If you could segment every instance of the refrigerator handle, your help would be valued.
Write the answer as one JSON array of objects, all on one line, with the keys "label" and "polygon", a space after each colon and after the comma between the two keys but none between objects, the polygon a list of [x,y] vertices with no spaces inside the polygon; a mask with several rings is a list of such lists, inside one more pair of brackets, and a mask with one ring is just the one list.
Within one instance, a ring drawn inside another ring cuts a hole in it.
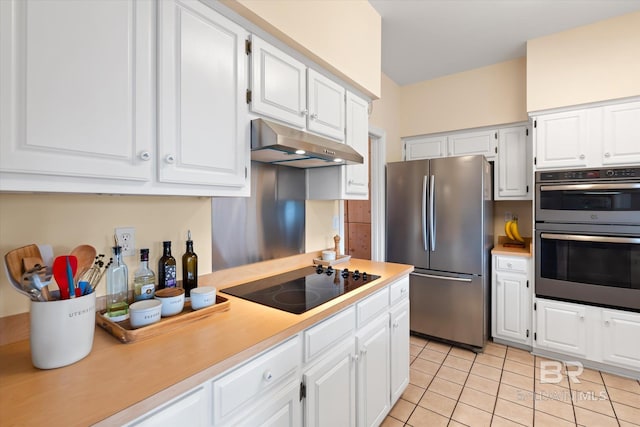
[{"label": "refrigerator handle", "polygon": [[436,247],[436,237],[435,228],[436,224],[435,217],[435,175],[431,175],[430,186],[430,195],[429,212],[429,216],[430,224],[429,229],[431,244],[431,251],[435,251]]},{"label": "refrigerator handle", "polygon": [[423,179],[422,203],[422,224],[423,244],[425,251],[429,250],[428,246],[427,237],[427,191],[428,176],[424,176]]}]

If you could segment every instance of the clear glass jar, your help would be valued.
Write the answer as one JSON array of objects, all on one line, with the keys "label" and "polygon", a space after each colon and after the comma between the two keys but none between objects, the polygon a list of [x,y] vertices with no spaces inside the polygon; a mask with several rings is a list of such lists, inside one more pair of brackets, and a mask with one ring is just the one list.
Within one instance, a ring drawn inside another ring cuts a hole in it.
[{"label": "clear glass jar", "polygon": [[114,321],[120,321],[128,319],[129,315],[128,292],[128,269],[122,260],[121,246],[113,246],[113,261],[107,270],[106,275],[107,294],[106,299],[107,315]]}]

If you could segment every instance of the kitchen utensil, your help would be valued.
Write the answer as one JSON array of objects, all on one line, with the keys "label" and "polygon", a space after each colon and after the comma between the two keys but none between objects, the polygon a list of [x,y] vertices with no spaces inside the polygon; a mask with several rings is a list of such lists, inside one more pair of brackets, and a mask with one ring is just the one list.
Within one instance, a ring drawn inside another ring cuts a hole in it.
[{"label": "kitchen utensil", "polygon": [[34,276],[33,280],[36,286],[40,285],[39,289],[44,299],[48,301],[52,299],[47,285],[50,283],[52,275],[52,271],[51,267],[47,267],[41,258],[35,257],[25,257],[22,261],[25,274],[31,272],[37,272],[37,280]]},{"label": "kitchen utensil", "polygon": [[[50,297],[47,287],[51,279],[52,275],[51,269],[37,263],[33,268],[27,269],[25,273],[22,275],[21,282],[23,289],[31,295],[31,299],[35,301],[48,301]],[[30,261],[23,259],[25,266],[29,265]],[[47,294],[43,293],[43,289]]]},{"label": "kitchen utensil", "polygon": [[75,273],[74,280],[77,282],[82,275],[91,268],[95,260],[97,253],[96,249],[90,245],[79,245],[71,251],[70,255],[76,256],[77,260],[77,272]]},{"label": "kitchen utensil", "polygon": [[53,264],[53,275],[57,283],[60,290],[61,299],[69,299],[71,295],[75,295],[73,277],[74,274],[77,269],[77,260],[76,256],[67,255],[56,257]]},{"label": "kitchen utensil", "polygon": [[25,290],[21,283],[21,281],[23,270],[23,259],[26,258],[35,257],[40,258],[40,253],[38,248],[35,244],[31,244],[10,251],[5,254],[5,269],[10,282],[17,291],[33,299],[32,295],[29,291]]}]

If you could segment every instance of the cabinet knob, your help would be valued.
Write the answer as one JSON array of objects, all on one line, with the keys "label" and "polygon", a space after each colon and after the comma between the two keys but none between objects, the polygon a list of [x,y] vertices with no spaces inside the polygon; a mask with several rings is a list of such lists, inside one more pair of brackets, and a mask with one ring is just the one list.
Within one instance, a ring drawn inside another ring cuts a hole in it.
[{"label": "cabinet knob", "polygon": [[584,314],[580,314],[579,317],[582,321],[583,320],[585,319],[585,315]]},{"label": "cabinet knob", "polygon": [[352,355],[351,358],[352,362],[357,362],[359,358],[360,357],[356,354]]},{"label": "cabinet knob", "polygon": [[399,323],[400,322],[396,321],[393,323],[393,327],[397,329],[399,327]]},{"label": "cabinet knob", "polygon": [[367,349],[365,348],[364,347],[361,351],[361,353],[363,356],[367,354]]},{"label": "cabinet knob", "polygon": [[585,159],[585,155],[584,154],[580,154],[579,158],[581,159]]},{"label": "cabinet knob", "polygon": [[507,263],[507,267],[511,269],[512,268],[512,264],[511,263]]},{"label": "cabinet knob", "polygon": [[609,320],[605,320],[604,323],[607,327],[608,326],[610,325],[610,321]]},{"label": "cabinet knob", "polygon": [[309,110],[305,109],[300,112],[301,116],[306,116],[308,115],[308,111]]},{"label": "cabinet knob", "polygon": [[499,188],[499,191],[504,191],[504,189],[503,188]]},{"label": "cabinet knob", "polygon": [[400,294],[405,294],[407,292],[407,288],[401,288],[400,292],[402,293]]},{"label": "cabinet knob", "polygon": [[145,161],[149,161],[151,159],[151,155],[150,152],[146,151],[142,151],[139,156],[141,160]]},{"label": "cabinet knob", "polygon": [[604,157],[609,158],[610,157],[610,153],[609,152],[605,152],[607,153],[604,153]]},{"label": "cabinet knob", "polygon": [[265,371],[263,375],[263,379],[266,381],[271,381],[273,377],[273,375],[271,371]]},{"label": "cabinet knob", "polygon": [[318,114],[316,113],[312,113],[314,114],[311,114],[310,118],[313,120],[316,120],[318,118]]},{"label": "cabinet knob", "polygon": [[170,164],[174,164],[175,162],[175,156],[172,154],[168,154],[165,158],[166,163]]}]

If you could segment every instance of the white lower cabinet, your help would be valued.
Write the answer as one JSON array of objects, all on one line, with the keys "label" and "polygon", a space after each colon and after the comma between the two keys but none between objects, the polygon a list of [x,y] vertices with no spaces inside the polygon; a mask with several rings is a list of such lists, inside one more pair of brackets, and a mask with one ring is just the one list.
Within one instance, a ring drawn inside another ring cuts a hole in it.
[{"label": "white lower cabinet", "polygon": [[[409,374],[410,358],[409,351],[410,345],[409,341],[410,337],[409,327],[409,302],[407,293],[403,301],[392,308],[390,315],[390,341],[391,345],[390,350],[390,367],[391,407],[395,404],[406,388],[409,382]],[[407,281],[407,292],[408,290],[408,279]]]},{"label": "white lower cabinet", "polygon": [[300,396],[300,384],[297,378],[278,391],[269,394],[262,399],[264,404],[254,408],[250,413],[228,423],[228,425],[234,426],[255,427],[296,427],[302,425],[302,406]]},{"label": "white lower cabinet", "polygon": [[534,342],[534,347],[572,356],[578,356],[586,360],[634,371],[640,373],[640,313],[631,312],[572,303],[536,299],[537,329]]},{"label": "white lower cabinet", "polygon": [[531,259],[529,257],[517,256],[493,255],[492,304],[492,336],[496,339],[531,346],[531,292],[529,276],[530,272],[529,264]]},{"label": "white lower cabinet", "polygon": [[536,304],[537,325],[535,341],[536,347],[543,348],[553,351],[582,357],[586,357],[587,353],[587,341],[586,308],[580,305],[562,302],[537,299]]},{"label": "white lower cabinet", "polygon": [[356,426],[356,369],[357,357],[355,353],[355,338],[351,337],[334,347],[303,373],[303,382],[305,390],[305,400],[304,404],[305,426],[310,427],[337,426]]},{"label": "white lower cabinet", "polygon": [[640,371],[640,314],[634,313],[623,312],[616,310],[602,309],[602,315],[600,324],[602,332],[602,359],[604,362],[635,369]]},{"label": "white lower cabinet", "polygon": [[357,375],[357,398],[358,402],[357,413],[357,425],[361,427],[376,426],[381,424],[390,409],[390,363],[389,314],[385,313],[368,326],[357,333],[357,360],[358,364]]},{"label": "white lower cabinet", "polygon": [[126,425],[128,427],[163,427],[161,426],[172,427],[178,425],[193,426],[193,427],[210,425],[209,413],[208,391],[205,384],[194,389],[141,417]]}]

